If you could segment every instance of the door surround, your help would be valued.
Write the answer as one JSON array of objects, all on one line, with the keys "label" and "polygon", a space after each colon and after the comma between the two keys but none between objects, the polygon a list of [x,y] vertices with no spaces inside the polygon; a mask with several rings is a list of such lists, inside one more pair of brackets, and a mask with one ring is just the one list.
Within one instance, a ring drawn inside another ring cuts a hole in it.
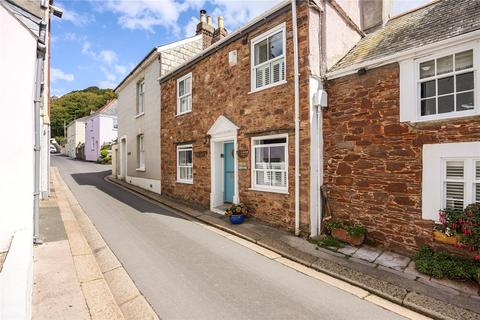
[{"label": "door surround", "polygon": [[120,158],[119,165],[120,163],[119,174],[119,178],[122,180],[126,180],[127,174],[127,137],[123,135],[120,139],[120,146],[119,150]]},{"label": "door surround", "polygon": [[[237,134],[239,127],[223,115],[220,115],[208,131],[208,135],[210,136],[210,154],[211,166],[210,164],[211,178],[210,210],[224,215],[224,211],[216,209],[215,208],[224,204],[224,200],[223,190],[224,186],[223,182],[224,176],[224,159],[219,156],[223,153],[224,143],[227,142],[233,142],[234,146],[234,154],[237,154],[238,145],[237,144]],[[239,203],[238,186],[238,157],[234,156],[234,188],[233,203]]]}]

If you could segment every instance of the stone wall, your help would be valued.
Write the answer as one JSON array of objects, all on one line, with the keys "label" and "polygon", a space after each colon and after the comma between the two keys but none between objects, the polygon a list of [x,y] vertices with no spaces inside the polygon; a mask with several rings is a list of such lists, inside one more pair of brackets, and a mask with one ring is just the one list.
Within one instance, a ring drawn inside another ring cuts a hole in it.
[{"label": "stone wall", "polygon": [[368,237],[383,245],[398,251],[411,252],[423,244],[431,242],[432,221],[422,220],[421,207],[422,175],[422,144],[473,141],[480,141],[480,118],[476,117],[419,123],[413,126],[399,121],[399,68],[397,63],[366,71],[365,75],[360,76],[356,74],[328,81],[329,103],[328,109],[324,114],[324,124],[325,182],[328,187],[328,198],[334,217],[357,223],[363,223],[368,229]]},{"label": "stone wall", "polygon": [[[210,198],[210,146],[206,137],[208,131],[220,115],[224,115],[239,127],[238,136],[238,149],[248,151],[247,158],[239,158],[239,199],[254,210],[254,216],[274,225],[292,230],[294,226],[294,99],[293,72],[293,38],[290,9],[286,11],[247,34],[248,43],[244,44],[242,39],[235,40],[195,64],[175,77],[161,84],[161,104],[162,120],[161,124],[162,162],[162,193],[167,195],[205,208],[209,208]],[[251,137],[287,132],[288,136],[289,165],[288,174],[288,194],[255,191],[251,190]],[[250,57],[251,39],[284,22],[286,23],[286,39],[287,43],[286,58],[286,83],[256,92],[250,92]],[[308,7],[304,1],[298,8],[299,47],[301,80],[300,87],[302,161],[301,196],[301,224],[305,230],[309,222],[309,175],[308,152],[309,148],[308,59]],[[176,145],[187,142],[193,145],[193,184],[176,183]],[[192,71],[192,112],[176,117],[176,79]],[[237,50],[237,64],[231,67],[228,62],[228,52]]]}]

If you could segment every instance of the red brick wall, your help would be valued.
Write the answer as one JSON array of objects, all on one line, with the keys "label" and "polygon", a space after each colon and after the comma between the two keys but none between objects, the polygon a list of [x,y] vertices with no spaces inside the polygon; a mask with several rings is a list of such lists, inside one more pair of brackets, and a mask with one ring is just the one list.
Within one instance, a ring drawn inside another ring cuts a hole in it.
[{"label": "red brick wall", "polygon": [[[238,158],[239,167],[244,166],[248,169],[238,171],[240,201],[245,203],[254,210],[254,216],[274,225],[293,230],[294,224],[294,107],[293,64],[293,37],[291,21],[291,11],[288,10],[248,34],[248,44],[242,44],[242,39],[238,39],[197,63],[174,78],[162,83],[161,94],[161,106],[162,193],[167,195],[205,208],[209,208],[210,198],[210,146],[205,140],[207,132],[219,116],[223,115],[240,127],[238,134],[238,150],[249,150],[248,158]],[[261,192],[249,190],[251,186],[251,137],[279,133],[288,133],[289,168],[288,175],[288,194]],[[250,40],[256,36],[286,21],[286,75],[287,83],[250,94]],[[307,229],[309,218],[308,210],[309,180],[307,145],[309,143],[308,114],[308,10],[305,2],[298,7],[300,67],[301,77],[307,80],[301,81],[300,92],[302,131],[301,138],[304,145],[302,149],[302,211],[302,225]],[[188,142],[193,144],[193,185],[176,183],[176,143]],[[176,80],[188,72],[192,72],[192,112],[176,117]],[[237,50],[237,66],[228,66],[228,53],[233,50]],[[197,156],[199,152],[203,152],[206,156]]]},{"label": "red brick wall", "polygon": [[363,76],[353,75],[328,81],[329,103],[328,109],[324,114],[324,128],[325,182],[328,186],[330,204],[335,217],[367,225],[369,237],[392,249],[410,252],[422,244],[431,242],[432,221],[421,220],[422,157],[422,144],[470,141],[480,141],[480,117],[473,117],[460,119],[419,123],[415,125],[400,123],[399,116],[399,68],[397,63],[385,66],[370,70]]}]

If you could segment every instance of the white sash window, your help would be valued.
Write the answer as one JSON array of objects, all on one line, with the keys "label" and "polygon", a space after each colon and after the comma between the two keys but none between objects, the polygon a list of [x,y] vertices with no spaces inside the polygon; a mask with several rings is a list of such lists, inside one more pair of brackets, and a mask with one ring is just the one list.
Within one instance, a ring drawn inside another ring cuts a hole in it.
[{"label": "white sash window", "polygon": [[192,111],[192,74],[190,73],[177,80],[177,115],[185,114]]},{"label": "white sash window", "polygon": [[251,52],[252,58],[252,91],[277,85],[285,82],[285,53],[286,49],[285,30],[285,24],[282,24],[257,37],[252,40],[252,48]]},{"label": "white sash window", "polygon": [[177,146],[177,182],[186,183],[193,183],[193,150],[192,145],[183,145],[181,146]]}]

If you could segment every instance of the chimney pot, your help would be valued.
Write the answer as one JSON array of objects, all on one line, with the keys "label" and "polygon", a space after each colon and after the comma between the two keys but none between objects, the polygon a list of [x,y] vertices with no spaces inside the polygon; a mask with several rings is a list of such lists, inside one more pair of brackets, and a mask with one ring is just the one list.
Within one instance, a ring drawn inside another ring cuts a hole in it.
[{"label": "chimney pot", "polygon": [[206,19],[206,10],[202,9],[201,11],[200,9],[200,21],[205,23],[207,22]]},{"label": "chimney pot", "polygon": [[224,28],[224,20],[222,16],[218,16],[218,24],[217,26],[219,30],[220,28],[220,30]]},{"label": "chimney pot", "polygon": [[211,16],[207,16],[207,21],[208,25],[212,26],[212,17]]}]

